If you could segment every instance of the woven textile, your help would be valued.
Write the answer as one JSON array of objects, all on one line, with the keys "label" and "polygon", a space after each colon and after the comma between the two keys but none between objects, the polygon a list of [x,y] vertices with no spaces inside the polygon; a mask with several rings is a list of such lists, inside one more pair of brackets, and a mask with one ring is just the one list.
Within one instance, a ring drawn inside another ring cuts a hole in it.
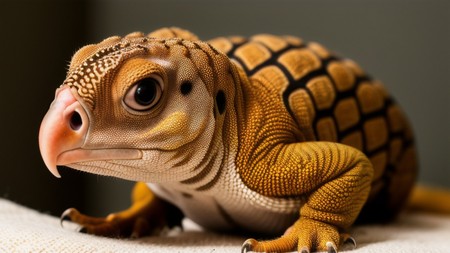
[{"label": "woven textile", "polygon": [[[240,252],[240,246],[246,238],[199,231],[191,222],[185,222],[186,228],[184,232],[172,231],[165,236],[155,237],[147,237],[133,240],[105,238],[78,233],[76,225],[65,222],[64,228],[60,227],[59,219],[24,207],[7,200],[0,199],[0,252],[134,252],[156,252],[160,253],[195,252],[215,253]],[[352,233],[358,242],[357,250],[351,250],[352,253],[399,252],[450,252],[450,217],[419,213],[405,213],[396,222],[388,225],[375,225],[359,226],[353,229]]]}]

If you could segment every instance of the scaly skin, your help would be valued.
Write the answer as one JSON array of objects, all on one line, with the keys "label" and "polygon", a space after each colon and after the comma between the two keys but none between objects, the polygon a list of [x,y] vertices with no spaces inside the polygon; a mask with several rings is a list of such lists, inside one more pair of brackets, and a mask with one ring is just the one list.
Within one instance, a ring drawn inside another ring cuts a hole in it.
[{"label": "scaly skin", "polygon": [[98,44],[85,46],[74,55],[66,79],[56,93],[55,100],[43,121],[39,136],[41,152],[46,164],[52,173],[59,177],[56,165],[64,165],[87,172],[146,182],[151,190],[143,183],[138,184],[133,194],[133,205],[128,209],[105,218],[92,218],[70,208],[62,217],[79,223],[87,233],[112,236],[140,236],[157,231],[164,225],[180,224],[181,213],[208,229],[235,230],[279,236],[285,231],[278,239],[263,241],[248,239],[243,246],[243,251],[275,252],[323,250],[336,251],[342,243],[352,238],[345,232],[357,220],[385,220],[394,217],[406,200],[416,176],[416,163],[412,132],[403,114],[379,82],[371,80],[353,61],[339,59],[317,43],[303,43],[300,39],[289,36],[258,35],[247,39],[239,37],[219,38],[204,43],[190,32],[176,28],[163,28],[147,35],[132,33],[123,38],[111,37]]}]

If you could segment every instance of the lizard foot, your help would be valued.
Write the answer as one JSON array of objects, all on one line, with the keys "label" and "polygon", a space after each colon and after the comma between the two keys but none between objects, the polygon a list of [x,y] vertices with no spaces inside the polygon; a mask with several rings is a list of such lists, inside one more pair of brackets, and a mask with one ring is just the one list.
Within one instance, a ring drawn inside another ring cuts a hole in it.
[{"label": "lizard foot", "polygon": [[135,238],[153,234],[159,234],[163,228],[167,226],[171,227],[180,225],[183,217],[182,213],[175,207],[155,197],[148,187],[143,183],[137,183],[133,190],[132,197],[132,205],[126,210],[116,213],[111,214],[106,217],[93,217],[82,214],[74,208],[67,209],[61,216],[61,225],[66,219],[80,225],[80,232],[102,236],[113,237],[128,237]]},{"label": "lizard foot", "polygon": [[[68,208],[61,216],[61,225],[63,225],[63,221],[71,221],[80,225],[79,232],[109,237],[128,237],[137,238],[149,234],[151,230],[151,227],[147,219],[143,217],[123,217],[123,214],[119,213],[115,214],[111,214],[106,217],[93,217],[82,214],[75,208]],[[156,233],[155,228],[152,232]],[[159,228],[162,226],[154,226]]]},{"label": "lizard foot", "polygon": [[284,235],[278,239],[263,241],[258,241],[254,239],[249,239],[245,241],[242,247],[242,253],[251,252],[290,252],[296,249],[301,253],[309,253],[312,251],[325,251],[329,253],[338,253],[338,246],[342,243],[350,242],[356,247],[356,242],[349,234],[339,233],[335,226],[318,221],[304,218],[300,218],[294,225],[287,229]]}]

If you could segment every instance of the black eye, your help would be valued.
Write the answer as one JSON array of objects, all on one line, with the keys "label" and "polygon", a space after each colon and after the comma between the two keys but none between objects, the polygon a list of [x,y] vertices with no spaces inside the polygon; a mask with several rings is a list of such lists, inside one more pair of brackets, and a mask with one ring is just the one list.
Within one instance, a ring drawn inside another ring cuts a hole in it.
[{"label": "black eye", "polygon": [[149,109],[156,105],[160,99],[162,94],[162,81],[160,77],[151,77],[142,79],[133,84],[126,94],[124,99],[124,103],[130,108],[137,111],[144,111]]},{"label": "black eye", "polygon": [[140,81],[136,84],[136,89],[134,95],[135,100],[139,105],[146,106],[150,105],[155,99],[158,91],[157,90],[158,83],[155,79],[151,78],[147,78]]}]

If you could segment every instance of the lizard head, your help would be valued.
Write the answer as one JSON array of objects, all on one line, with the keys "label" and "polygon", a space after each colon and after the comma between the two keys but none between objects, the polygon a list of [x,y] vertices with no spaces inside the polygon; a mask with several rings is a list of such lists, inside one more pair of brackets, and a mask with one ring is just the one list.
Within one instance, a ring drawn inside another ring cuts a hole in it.
[{"label": "lizard head", "polygon": [[66,79],[56,91],[55,98],[41,124],[39,135],[39,144],[42,157],[47,167],[55,176],[60,177],[56,165],[63,165],[87,172],[133,180],[144,180],[150,182],[169,180],[178,180],[188,176],[189,172],[205,158],[210,149],[221,136],[225,108],[231,104],[234,91],[235,70],[227,57],[204,42],[175,38],[164,39],[145,36],[139,33],[133,33],[123,38],[117,37],[108,38],[100,43],[83,47],[73,56]]}]

